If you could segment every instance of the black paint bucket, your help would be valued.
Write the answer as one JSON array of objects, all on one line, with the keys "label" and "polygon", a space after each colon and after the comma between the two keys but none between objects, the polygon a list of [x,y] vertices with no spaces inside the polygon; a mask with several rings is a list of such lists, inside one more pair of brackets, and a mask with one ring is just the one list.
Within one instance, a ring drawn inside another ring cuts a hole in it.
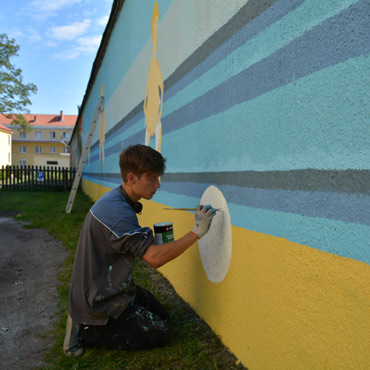
[{"label": "black paint bucket", "polygon": [[171,222],[163,222],[155,224],[154,223],[155,240],[155,244],[159,245],[174,241],[173,223]]}]

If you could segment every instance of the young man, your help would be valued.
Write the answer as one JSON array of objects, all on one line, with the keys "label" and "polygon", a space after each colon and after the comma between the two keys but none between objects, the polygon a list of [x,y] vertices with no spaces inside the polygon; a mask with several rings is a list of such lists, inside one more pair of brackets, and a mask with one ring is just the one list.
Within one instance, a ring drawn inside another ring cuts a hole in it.
[{"label": "young man", "polygon": [[169,314],[150,292],[136,285],[132,278],[132,270],[135,257],[139,257],[154,267],[159,267],[177,257],[207,233],[216,211],[210,206],[198,206],[195,216],[195,224],[192,230],[178,240],[162,245],[155,245],[152,230],[147,227],[142,228],[138,223],[136,213],[140,213],[142,206],[138,201],[142,198],[150,200],[160,186],[159,178],[165,171],[165,160],[160,153],[147,146],[135,145],[129,147],[121,153],[119,162],[123,184],[104,195],[92,207],[86,217],[81,232],[76,254],[71,283],[69,299],[69,312],[63,349],[68,356],[79,357],[84,353],[84,346],[103,346],[116,349],[147,349],[166,345],[169,340]]}]

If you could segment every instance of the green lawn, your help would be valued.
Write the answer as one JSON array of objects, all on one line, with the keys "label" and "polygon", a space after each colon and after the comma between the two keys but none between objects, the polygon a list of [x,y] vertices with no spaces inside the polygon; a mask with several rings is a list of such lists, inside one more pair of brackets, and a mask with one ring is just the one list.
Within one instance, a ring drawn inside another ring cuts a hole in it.
[{"label": "green lawn", "polygon": [[113,351],[102,348],[96,349],[88,349],[84,355],[78,359],[69,358],[63,354],[62,347],[65,321],[67,313],[68,292],[76,246],[78,241],[80,230],[85,216],[92,204],[91,200],[85,195],[81,193],[77,194],[71,214],[65,214],[65,208],[69,194],[64,192],[0,191],[0,215],[11,215],[20,220],[31,222],[28,227],[46,229],[52,236],[61,241],[65,249],[70,253],[63,266],[62,272],[59,276],[60,283],[58,287],[59,298],[58,307],[58,319],[55,329],[51,335],[54,344],[51,350],[47,355],[47,359],[51,364],[52,368],[61,369],[184,369],[243,369],[243,365],[237,364],[236,359],[222,344],[218,338],[210,329],[181,298],[177,296],[169,282],[159,273],[141,260],[136,261],[134,276],[136,283],[152,291],[169,311],[172,330],[172,337],[168,346],[160,349],[140,351]]}]

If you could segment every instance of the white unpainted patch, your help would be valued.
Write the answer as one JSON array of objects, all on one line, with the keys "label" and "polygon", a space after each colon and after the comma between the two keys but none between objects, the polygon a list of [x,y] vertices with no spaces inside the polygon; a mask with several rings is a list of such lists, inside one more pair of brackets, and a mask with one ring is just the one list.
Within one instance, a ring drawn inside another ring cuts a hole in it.
[{"label": "white unpainted patch", "polygon": [[229,212],[226,201],[221,191],[216,187],[212,185],[206,189],[201,198],[201,204],[204,205],[210,204],[214,208],[218,208],[221,210],[217,212],[213,219],[208,233],[199,240],[199,250],[203,266],[206,272],[208,279],[213,282],[221,282],[225,277],[229,268],[232,252],[232,233],[230,213]]}]

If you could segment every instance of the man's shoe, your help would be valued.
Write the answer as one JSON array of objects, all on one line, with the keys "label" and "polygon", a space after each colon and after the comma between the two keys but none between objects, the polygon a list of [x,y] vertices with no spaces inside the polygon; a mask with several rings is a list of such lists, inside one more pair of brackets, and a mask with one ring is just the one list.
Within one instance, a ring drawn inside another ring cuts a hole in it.
[{"label": "man's shoe", "polygon": [[71,316],[68,314],[67,320],[66,323],[66,328],[63,347],[63,350],[66,355],[69,356],[76,358],[82,356],[84,352],[84,348],[81,345],[78,340],[78,334],[80,326],[79,324],[73,323]]}]

